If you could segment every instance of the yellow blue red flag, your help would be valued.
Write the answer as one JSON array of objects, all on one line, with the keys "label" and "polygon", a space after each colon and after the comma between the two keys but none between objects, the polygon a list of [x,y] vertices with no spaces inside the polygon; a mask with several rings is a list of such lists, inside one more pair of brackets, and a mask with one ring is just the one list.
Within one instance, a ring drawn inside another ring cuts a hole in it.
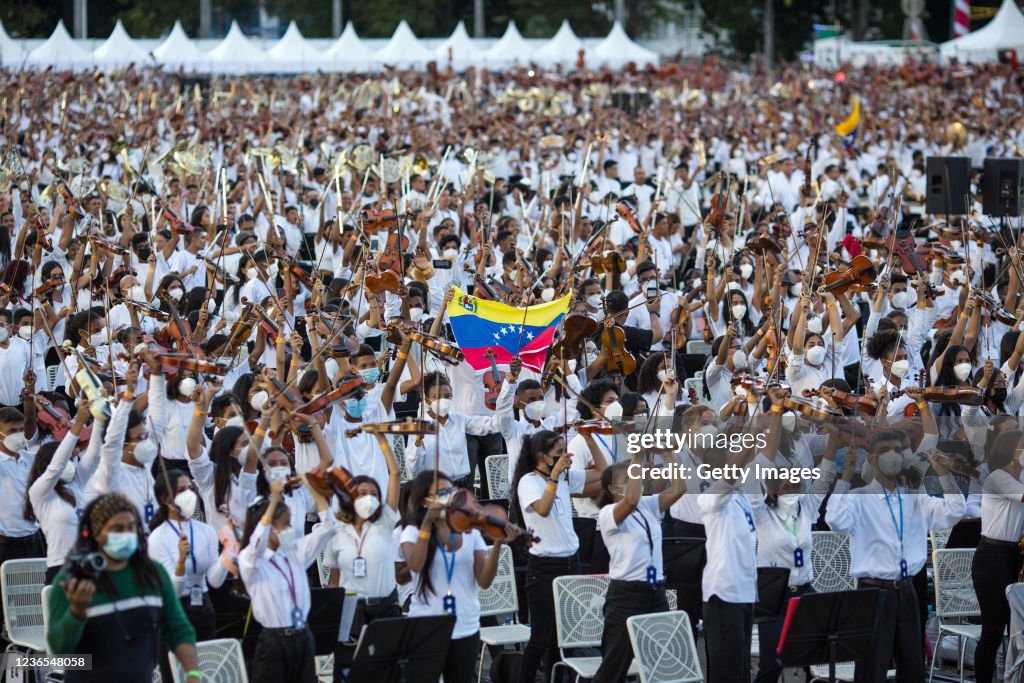
[{"label": "yellow blue red flag", "polygon": [[844,145],[848,150],[853,148],[856,142],[856,137],[858,132],[861,119],[861,114],[859,98],[855,96],[852,99],[853,109],[849,117],[835,126],[835,130],[842,139]]},{"label": "yellow blue red flag", "polygon": [[555,329],[567,313],[570,300],[569,294],[557,300],[523,309],[469,295],[456,287],[454,296],[447,306],[448,317],[457,342],[468,364],[476,370],[488,369],[491,365],[486,352],[492,351],[497,365],[507,365],[514,356],[519,356],[525,366],[541,373],[553,340]]}]

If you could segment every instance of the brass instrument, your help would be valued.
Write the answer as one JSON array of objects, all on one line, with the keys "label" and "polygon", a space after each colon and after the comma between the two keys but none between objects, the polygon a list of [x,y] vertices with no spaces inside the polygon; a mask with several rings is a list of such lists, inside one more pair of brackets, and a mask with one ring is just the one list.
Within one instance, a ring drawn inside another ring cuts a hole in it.
[{"label": "brass instrument", "polygon": [[966,145],[968,138],[968,132],[965,126],[961,122],[957,121],[948,125],[945,131],[947,142],[952,145],[953,151],[958,150]]},{"label": "brass instrument", "polygon": [[206,171],[210,166],[212,156],[209,148],[205,145],[198,145],[181,151],[174,152],[173,157],[174,161],[184,174],[192,176],[200,175]]},{"label": "brass instrument", "polygon": [[81,157],[75,157],[68,159],[61,159],[57,161],[57,165],[58,169],[70,175],[83,175],[87,173],[91,170],[91,166],[87,160]]}]

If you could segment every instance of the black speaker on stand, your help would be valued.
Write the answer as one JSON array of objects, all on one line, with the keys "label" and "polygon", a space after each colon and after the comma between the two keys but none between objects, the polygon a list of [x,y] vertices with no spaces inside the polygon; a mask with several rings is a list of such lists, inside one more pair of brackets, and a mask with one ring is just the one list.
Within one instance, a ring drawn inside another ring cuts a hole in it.
[{"label": "black speaker on stand", "polygon": [[983,195],[983,212],[987,215],[1000,218],[1019,216],[1024,206],[1024,158],[986,158],[984,162],[982,187]]},{"label": "black speaker on stand", "polygon": [[942,215],[963,215],[968,212],[966,196],[969,192],[969,183],[970,161],[968,157],[927,157],[926,162],[926,186],[925,209],[927,213]]}]

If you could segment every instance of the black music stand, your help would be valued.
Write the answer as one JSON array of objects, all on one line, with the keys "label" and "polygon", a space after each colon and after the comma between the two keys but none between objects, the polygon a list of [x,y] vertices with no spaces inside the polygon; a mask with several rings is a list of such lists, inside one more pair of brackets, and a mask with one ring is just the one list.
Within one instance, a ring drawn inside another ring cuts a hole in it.
[{"label": "black music stand", "polygon": [[758,599],[754,609],[753,623],[757,624],[774,621],[781,615],[786,603],[790,573],[789,568],[773,567],[758,567],[757,572]]},{"label": "black music stand", "polygon": [[666,576],[666,583],[674,585],[700,585],[702,573],[705,562],[705,539],[697,537],[669,537],[663,539],[662,546],[664,567]]},{"label": "black music stand", "polygon": [[364,627],[356,647],[348,679],[357,683],[369,681],[376,683],[436,683],[442,674],[455,622],[455,616],[442,616],[386,618],[376,620]]},{"label": "black music stand", "polygon": [[860,661],[871,650],[884,592],[878,589],[857,590],[828,593],[812,593],[790,600],[779,644],[780,657],[784,668],[825,664],[829,665],[829,682],[836,682],[835,669],[837,662]]}]

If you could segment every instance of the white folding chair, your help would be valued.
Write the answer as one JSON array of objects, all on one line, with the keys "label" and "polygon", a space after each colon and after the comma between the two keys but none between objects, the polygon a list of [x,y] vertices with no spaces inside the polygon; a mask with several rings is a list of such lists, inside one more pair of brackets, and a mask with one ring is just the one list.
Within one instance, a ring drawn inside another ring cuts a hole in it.
[{"label": "white folding chair", "polygon": [[666,599],[670,610],[674,611],[678,609],[678,597],[676,589],[665,589]]},{"label": "white folding chair", "polygon": [[508,464],[509,456],[506,454],[500,454],[485,457],[485,471],[488,484],[489,498],[494,499],[504,498],[506,499],[510,497],[510,485],[508,479]]},{"label": "white folding chair", "polygon": [[315,657],[315,670],[318,683],[333,683],[334,677],[334,655],[330,654]]},{"label": "white folding chair", "polygon": [[[330,540],[321,551],[317,555],[316,561],[320,580],[321,587],[327,587],[330,579],[331,568],[324,565],[324,560],[325,556],[331,544]],[[320,525],[319,521],[311,527],[311,532],[316,530]]]},{"label": "white folding chair", "polygon": [[833,532],[812,532],[812,550],[811,557],[814,576],[812,584],[816,592],[835,592],[856,589],[856,580],[850,575],[850,535]]},{"label": "white folding chair", "polygon": [[530,627],[522,624],[515,623],[519,609],[514,573],[512,550],[507,546],[502,546],[500,551],[497,571],[490,588],[478,590],[480,606],[480,616],[511,616],[513,622],[495,626],[480,627],[481,648],[478,669],[478,681],[482,680],[483,652],[485,646],[498,646],[502,647],[524,644],[530,640]]},{"label": "white folding chair", "polygon": [[688,393],[690,389],[694,390],[695,394],[698,398],[698,404],[706,405],[710,405],[710,400],[704,394],[703,378],[695,378],[684,379],[684,388]]},{"label": "white folding chair", "polygon": [[980,639],[981,629],[980,624],[968,624],[962,623],[963,618],[980,617],[980,610],[973,584],[972,573],[972,565],[975,549],[936,549],[933,554],[935,601],[936,612],[939,622],[939,632],[937,641],[934,645],[928,680],[931,681],[934,673],[935,661],[940,650],[942,639],[948,635],[955,636],[958,640],[960,681],[964,681],[964,660],[967,641]]},{"label": "white folding chair", "polygon": [[945,529],[943,530],[932,530],[928,533],[932,551],[945,549],[952,529]]},{"label": "white folding chair", "polygon": [[4,610],[4,625],[10,645],[37,652],[46,652],[45,634],[43,622],[42,591],[45,585],[46,558],[26,559],[9,560],[0,565],[0,587]]},{"label": "white folding chair", "polygon": [[639,673],[640,683],[679,683],[700,682],[704,680],[687,613],[683,611],[667,612],[635,616],[627,618],[627,627]]},{"label": "white folding chair", "polygon": [[[576,576],[555,577],[553,584],[556,621],[557,641],[562,660],[556,663],[552,670],[552,683],[556,680],[556,675],[559,667],[567,667],[576,673],[576,680],[583,678],[592,679],[600,666],[601,657],[571,657],[566,655],[566,649],[600,647],[604,628],[603,608],[609,582],[608,576]],[[629,668],[628,675],[635,676],[639,670],[635,660]]]},{"label": "white folding chair", "polygon": [[[198,669],[202,674],[202,682],[207,683],[247,683],[248,680],[244,657],[240,641],[235,639],[216,639],[208,641],[201,641],[196,644],[198,663]],[[171,657],[171,668],[174,683],[186,683],[186,673],[177,658]]]},{"label": "white folding chair", "polygon": [[689,340],[686,344],[686,353],[690,354],[709,355],[711,351],[711,344],[708,343],[701,340]]},{"label": "white folding chair", "polygon": [[58,373],[60,366],[58,365],[54,365],[45,367],[45,381],[46,391],[53,391],[56,387]]}]

